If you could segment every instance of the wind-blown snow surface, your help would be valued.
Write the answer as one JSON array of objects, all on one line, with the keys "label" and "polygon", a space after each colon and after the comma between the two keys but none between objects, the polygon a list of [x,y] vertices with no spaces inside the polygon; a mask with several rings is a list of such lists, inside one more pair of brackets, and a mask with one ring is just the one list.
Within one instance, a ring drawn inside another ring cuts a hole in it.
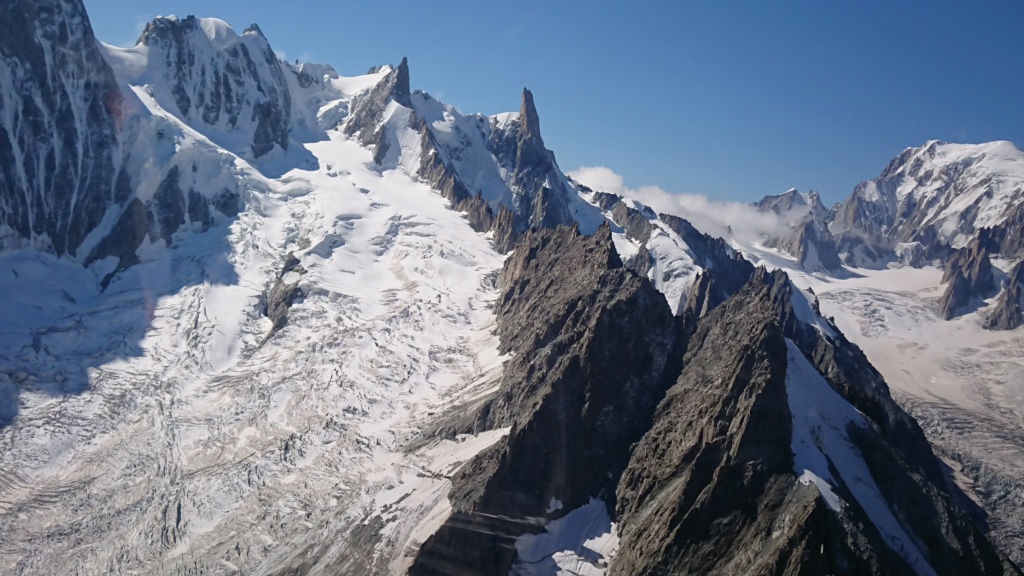
[{"label": "wind-blown snow surface", "polygon": [[[0,371],[21,381],[20,413],[0,434],[0,571],[13,574],[92,572],[267,571],[303,563],[309,554],[339,566],[346,561],[380,572],[445,517],[447,477],[456,466],[502,435],[428,443],[412,454],[401,453],[426,417],[499,377],[501,362],[492,330],[495,278],[503,259],[440,195],[399,171],[375,172],[369,152],[336,132],[307,148],[320,160],[318,169],[293,171],[269,181],[240,161],[249,183],[247,207],[234,221],[223,220],[205,234],[179,233],[172,248],[148,246],[141,251],[143,261],[99,292],[100,265],[91,270],[29,250],[2,254],[1,293],[18,296],[0,302],[5,327],[0,336]],[[260,314],[262,299],[290,251],[298,257],[305,272],[291,272],[306,296],[292,307],[286,327],[264,343],[271,322]],[[374,543],[363,558],[344,557],[335,543],[362,538]],[[13,387],[0,382],[0,396]]]}]

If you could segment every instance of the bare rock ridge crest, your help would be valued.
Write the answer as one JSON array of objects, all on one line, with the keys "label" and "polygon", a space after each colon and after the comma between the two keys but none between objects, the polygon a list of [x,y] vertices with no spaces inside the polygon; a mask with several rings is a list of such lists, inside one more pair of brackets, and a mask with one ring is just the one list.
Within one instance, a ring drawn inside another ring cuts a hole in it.
[{"label": "bare rock ridge crest", "polygon": [[[421,546],[410,574],[507,574],[517,562],[515,539],[564,514],[546,507],[553,497],[572,509],[595,497],[605,500],[623,538],[609,574],[821,574],[963,573],[1010,574],[1019,573],[956,503],[966,498],[950,488],[918,425],[891,399],[884,382],[855,346],[831,328],[825,333],[801,320],[792,285],[783,272],[751,271],[740,289],[716,306],[673,318],[653,294],[649,281],[626,268],[616,256],[607,226],[590,238],[564,227],[528,233],[506,264],[500,280],[499,330],[504,348],[514,354],[493,397],[455,433],[510,426],[508,438],[475,458],[452,479],[453,515]],[[846,504],[838,511],[794,472],[794,418],[790,410],[790,347],[821,376],[829,389],[867,418],[867,424],[848,433],[885,500],[915,509],[897,521],[918,540],[929,568],[910,564],[906,553],[893,549],[855,495],[855,479],[839,486]]]}]

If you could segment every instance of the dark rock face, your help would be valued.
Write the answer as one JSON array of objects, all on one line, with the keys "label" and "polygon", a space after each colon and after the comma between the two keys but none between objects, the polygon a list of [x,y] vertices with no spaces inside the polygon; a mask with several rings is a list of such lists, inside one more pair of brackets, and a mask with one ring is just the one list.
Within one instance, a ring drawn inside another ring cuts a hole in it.
[{"label": "dark rock face", "polygon": [[872,240],[887,237],[894,223],[896,210],[895,188],[897,184],[894,179],[898,171],[899,157],[891,162],[878,180],[859,183],[849,198],[834,209],[830,225],[831,231],[838,236],[851,230],[864,238]]},{"label": "dark rock face", "polygon": [[612,575],[665,574],[851,573],[879,575],[882,564],[904,571],[908,568],[883,546],[870,546],[863,534],[850,534],[852,543],[839,536],[849,532],[842,522],[832,518],[812,488],[796,483],[791,450],[792,422],[786,395],[786,346],[768,284],[754,285],[716,310],[701,323],[686,356],[683,373],[658,407],[654,425],[633,451],[631,461],[618,486],[617,516],[622,526],[619,552],[612,564]]},{"label": "dark rock face", "polygon": [[299,286],[299,281],[287,282],[286,278],[290,272],[300,276],[306,272],[294,254],[289,253],[273,285],[266,294],[264,314],[272,321],[272,326],[264,341],[269,339],[287,324],[287,313],[291,306],[305,296],[305,292]]},{"label": "dark rock face", "polygon": [[[92,250],[85,261],[87,265],[108,257],[116,257],[119,261],[117,271],[123,270],[137,261],[134,253],[147,236],[153,241],[162,239],[167,246],[173,245],[173,235],[186,224],[190,224],[199,231],[205,231],[213,225],[215,219],[210,206],[228,216],[235,216],[239,210],[237,193],[226,190],[212,199],[206,198],[190,185],[187,194],[183,188],[185,177],[177,165],[171,167],[157,188],[150,202],[144,203],[137,198],[128,203],[114,227]],[[102,284],[109,281],[109,276]]]},{"label": "dark rock face", "polygon": [[506,442],[477,457],[453,479],[452,500],[455,513],[422,547],[411,574],[507,574],[514,554],[513,542],[521,533],[539,530],[534,518],[551,517],[546,508],[553,497],[561,500],[568,510],[586,503],[592,495],[613,499],[616,479],[626,463],[629,446],[643,435],[654,407],[679,368],[673,366],[680,331],[663,297],[647,281],[623,267],[611,243],[610,230],[606,225],[593,238],[582,235],[571,227],[527,233],[503,269],[497,310],[502,348],[515,354],[506,366],[499,392],[480,413],[477,424],[485,428],[512,427]]},{"label": "dark rock face", "polygon": [[650,430],[632,451],[631,460],[618,485],[616,515],[620,525],[621,545],[610,574],[879,574],[912,573],[911,566],[890,547],[845,487],[836,487],[847,503],[840,511],[830,510],[812,487],[797,482],[790,445],[793,429],[786,379],[789,368],[784,337],[799,345],[802,355],[822,374],[829,386],[870,418],[871,425],[850,434],[887,502],[899,504],[900,522],[923,542],[929,562],[939,574],[1017,574],[1016,570],[984,537],[968,516],[952,504],[936,461],[918,427],[893,402],[879,377],[856,363],[862,354],[841,336],[827,337],[795,320],[791,286],[784,274],[759,271],[740,292],[699,321],[688,342],[682,373],[658,407]]},{"label": "dark rock face", "polygon": [[255,159],[264,156],[277,147],[287,150],[291,116],[291,96],[284,72],[274,52],[258,27],[253,25],[236,38],[214,40],[208,37],[197,18],[190,16],[182,20],[159,17],[146,26],[139,41],[149,47],[150,69],[159,68],[163,73],[178,112],[189,124],[202,130],[203,125],[216,130],[240,130],[251,132],[249,151]]},{"label": "dark rock face", "polygon": [[768,238],[765,243],[767,246],[780,248],[788,252],[796,258],[800,267],[808,271],[834,274],[840,272],[842,267],[837,246],[827,223],[829,213],[821,202],[820,197],[816,192],[809,192],[807,201],[796,189],[792,189],[783,194],[765,197],[752,205],[764,212],[770,212],[791,220],[791,230],[780,237]]},{"label": "dark rock face", "polygon": [[[503,352],[511,352],[499,390],[463,422],[460,433],[509,426],[509,438],[482,453],[456,473],[450,497],[454,513],[421,547],[410,574],[508,574],[515,559],[515,539],[597,496],[614,510],[621,538],[620,549],[610,568],[612,574],[911,574],[911,566],[890,545],[842,479],[835,489],[845,503],[839,511],[828,506],[816,487],[798,481],[792,449],[794,422],[787,386],[789,339],[804,362],[869,423],[849,433],[886,502],[894,503],[900,525],[912,535],[938,574],[1019,574],[986,539],[967,514],[961,511],[920,428],[892,399],[884,382],[859,350],[831,325],[811,326],[806,319],[815,306],[795,290],[784,273],[756,269],[738,290],[715,302],[714,270],[701,274],[694,289],[701,313],[674,318],[647,281],[622,267],[606,225],[592,238],[565,227],[528,233],[505,264],[497,310]],[[564,502],[564,511],[547,511],[552,497]]]},{"label": "dark rock face", "polygon": [[840,255],[842,262],[849,266],[873,269],[883,268],[896,257],[888,241],[868,238],[856,232],[844,232],[833,236],[836,244],[836,251]]},{"label": "dark rock face", "polygon": [[125,203],[132,193],[129,178],[122,169],[118,137],[120,128],[122,97],[113,72],[102,57],[83,4],[78,0],[6,1],[0,7],[0,76],[10,79],[0,92],[0,154],[0,223],[10,227],[15,238],[0,240],[5,244],[23,238],[50,244],[55,253],[75,256],[87,236],[97,227],[109,208]]},{"label": "dark rock face", "polygon": [[139,261],[134,251],[142,244],[149,232],[149,228],[152,216],[150,211],[139,199],[135,198],[130,202],[117,221],[110,233],[100,241],[90,257],[86,261],[87,266],[96,260],[110,256],[118,259],[118,264],[116,270],[104,277],[101,281],[101,286],[106,287],[116,274]]},{"label": "dark rock face", "polygon": [[993,309],[985,320],[984,327],[991,330],[1012,330],[1024,325],[1024,261],[1020,261],[1013,268]]},{"label": "dark rock face", "polygon": [[171,244],[171,236],[179,227],[185,223],[186,201],[179,183],[179,168],[175,166],[169,170],[167,175],[158,187],[154,195],[152,208],[155,215],[155,225],[153,231],[153,236],[164,239],[167,244]]},{"label": "dark rock face", "polygon": [[648,209],[646,213],[629,206],[624,202],[620,201],[615,204],[612,209],[612,216],[616,223],[625,229],[627,236],[639,243],[641,245],[645,245],[650,238],[654,226],[650,221],[657,217],[653,212]]},{"label": "dark rock face", "polygon": [[801,221],[796,224],[793,237],[782,242],[781,246],[796,257],[799,265],[802,269],[810,271],[825,271],[833,274],[839,272],[842,267],[835,241],[824,222],[809,215]]},{"label": "dark rock face", "polygon": [[519,121],[502,127],[495,127],[491,133],[488,146],[500,163],[509,172],[509,184],[513,194],[511,210],[517,215],[517,228],[520,233],[531,227],[546,228],[572,224],[574,220],[568,206],[571,191],[556,164],[552,153],[545,148],[540,133],[539,118],[531,91],[524,89],[522,97]]},{"label": "dark rock face", "polygon": [[493,232],[493,244],[498,252],[505,253],[511,250],[520,236],[516,226],[516,216],[509,208],[502,206],[495,217],[492,228]]},{"label": "dark rock face", "polygon": [[726,297],[725,291],[718,287],[715,278],[715,274],[709,271],[698,274],[687,296],[687,301],[682,312],[697,318],[701,318],[724,301]]},{"label": "dark rock face", "polygon": [[972,243],[964,248],[954,251],[944,265],[943,282],[948,282],[947,288],[940,299],[939,310],[940,316],[947,320],[958,316],[974,300],[985,298],[994,293],[996,288],[988,249],[980,237],[976,237]]},{"label": "dark rock face", "polygon": [[[611,209],[622,200],[622,197],[614,194],[599,191],[594,193],[594,199],[596,203],[602,210],[606,211]],[[582,191],[590,191],[590,189],[582,185],[578,185]]]}]

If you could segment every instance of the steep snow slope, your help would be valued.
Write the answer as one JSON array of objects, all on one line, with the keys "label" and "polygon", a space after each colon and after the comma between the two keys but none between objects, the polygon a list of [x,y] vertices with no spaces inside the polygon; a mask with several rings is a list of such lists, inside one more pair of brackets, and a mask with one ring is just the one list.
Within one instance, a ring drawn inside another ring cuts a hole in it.
[{"label": "steep snow slope", "polygon": [[845,485],[856,501],[890,546],[920,575],[934,575],[935,571],[929,564],[916,543],[918,539],[903,527],[881,493],[864,459],[849,436],[849,427],[867,428],[869,424],[864,416],[832,389],[791,340],[787,340],[787,364],[786,385],[787,397],[793,420],[792,450],[794,455],[794,471],[803,483],[814,483],[832,509],[837,510],[847,505],[832,488]]}]

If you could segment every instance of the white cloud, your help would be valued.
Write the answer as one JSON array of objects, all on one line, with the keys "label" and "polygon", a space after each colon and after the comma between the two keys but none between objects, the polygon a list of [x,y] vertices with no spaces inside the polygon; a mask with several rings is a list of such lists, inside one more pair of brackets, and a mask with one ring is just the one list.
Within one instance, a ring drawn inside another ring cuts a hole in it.
[{"label": "white cloud", "polygon": [[597,191],[607,192],[620,195],[624,195],[625,187],[624,181],[622,177],[609,168],[601,166],[594,166],[592,167],[581,167],[567,173],[573,179]]},{"label": "white cloud", "polygon": [[725,237],[733,236],[742,242],[756,241],[766,235],[783,235],[789,228],[789,223],[793,221],[796,215],[777,216],[773,213],[764,213],[747,203],[729,201],[725,202],[712,200],[703,195],[694,194],[670,193],[657,186],[628,187],[621,176],[609,168],[600,166],[578,168],[567,173],[575,180],[597,191],[607,192],[634,199],[660,212],[680,216],[688,220],[701,231],[714,236]]}]

